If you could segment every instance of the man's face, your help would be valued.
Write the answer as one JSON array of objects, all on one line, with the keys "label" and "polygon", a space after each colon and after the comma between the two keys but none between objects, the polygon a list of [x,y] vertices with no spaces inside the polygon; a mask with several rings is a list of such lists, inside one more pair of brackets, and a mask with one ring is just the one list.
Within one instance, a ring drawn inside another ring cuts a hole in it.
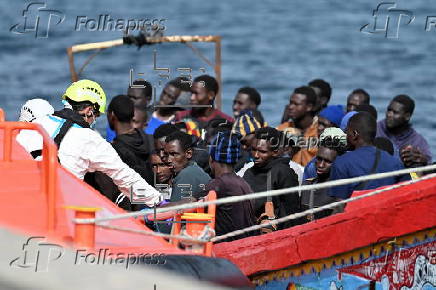
[{"label": "man's face", "polygon": [[364,98],[364,96],[359,94],[351,94],[353,95],[349,95],[347,99],[347,112],[354,111],[356,108],[358,106],[362,104],[363,104]]},{"label": "man's face", "polygon": [[335,125],[327,119],[323,117],[319,116],[318,117],[318,132],[319,136],[323,133],[326,128],[334,127]]},{"label": "man's face", "polygon": [[211,170],[211,176],[214,176],[215,174],[215,169],[216,161],[215,163],[211,157],[210,155],[209,157],[209,166]]},{"label": "man's face", "polygon": [[168,184],[169,181],[172,175],[170,167],[164,163],[160,157],[156,154],[152,154],[151,157],[151,162],[153,173],[155,174],[157,182],[163,184]]},{"label": "man's face", "polygon": [[147,98],[144,93],[144,89],[138,88],[131,88],[129,87],[127,91],[127,94],[129,98],[133,101],[134,105],[142,108],[146,108],[148,105],[150,101],[150,98]]},{"label": "man's face", "polygon": [[181,92],[181,90],[172,85],[168,85],[164,87],[160,96],[159,105],[174,105],[174,104],[176,101]]},{"label": "man's face", "polygon": [[113,112],[108,112],[106,116],[107,116],[108,123],[111,130],[115,130],[114,129],[115,118],[116,118]]},{"label": "man's face", "polygon": [[252,155],[254,159],[254,166],[257,167],[262,167],[266,165],[269,161],[278,155],[278,151],[274,151],[272,150],[268,141],[264,139],[256,139],[256,137],[253,141],[252,146]]},{"label": "man's face", "polygon": [[392,101],[389,105],[386,112],[386,125],[388,129],[391,129],[399,127],[404,125],[408,123],[410,119],[411,115],[405,111],[404,105],[398,102]]},{"label": "man's face", "polygon": [[195,82],[192,84],[191,91],[192,94],[190,100],[191,105],[208,105],[212,104],[212,99],[213,101],[214,96],[213,92],[208,92],[208,90],[203,86],[203,82]]},{"label": "man's face", "polygon": [[154,144],[155,150],[157,155],[162,159],[164,158],[164,147],[166,143],[165,142],[166,137],[161,137],[163,138],[155,139],[154,140]]},{"label": "man's face", "polygon": [[321,89],[317,87],[312,87],[314,86],[310,87],[315,91],[317,98],[316,104],[314,108],[315,113],[316,112],[320,111],[323,107],[324,104],[322,103],[321,98]]},{"label": "man's face", "polygon": [[315,163],[317,175],[321,177],[329,176],[332,163],[333,163],[337,156],[337,152],[335,150],[331,149],[321,146],[318,150]]},{"label": "man's face", "polygon": [[251,146],[255,137],[254,133],[250,134],[248,134],[243,137],[242,137],[240,141],[242,150],[247,151],[247,152],[251,150]]},{"label": "man's face", "polygon": [[132,124],[133,124],[133,127],[138,129],[142,130],[146,127],[147,123],[147,112],[142,110],[137,109],[135,108],[134,112],[134,116]]},{"label": "man's face", "polygon": [[353,150],[355,149],[355,146],[358,140],[358,134],[357,130],[355,130],[349,122],[347,127],[345,131],[347,138],[347,149],[352,151]]},{"label": "man's face", "polygon": [[298,120],[302,119],[305,115],[310,113],[311,112],[313,107],[311,104],[307,104],[306,101],[306,96],[302,94],[293,94],[291,97],[289,107],[289,113],[290,117],[294,120]]},{"label": "man's face", "polygon": [[164,145],[164,158],[161,159],[172,169],[175,174],[177,174],[186,167],[188,163],[192,156],[192,148],[185,151],[183,149],[180,145],[180,143],[178,140],[174,140],[169,142]]},{"label": "man's face", "polygon": [[235,118],[237,118],[239,115],[241,111],[249,109],[251,110],[256,109],[256,105],[251,101],[249,95],[247,94],[242,93],[238,93],[235,97],[233,103],[233,113]]}]

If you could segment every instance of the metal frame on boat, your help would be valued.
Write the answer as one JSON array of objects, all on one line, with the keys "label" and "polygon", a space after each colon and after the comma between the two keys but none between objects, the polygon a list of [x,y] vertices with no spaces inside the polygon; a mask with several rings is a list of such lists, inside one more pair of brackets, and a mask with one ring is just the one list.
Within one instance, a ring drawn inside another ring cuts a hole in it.
[{"label": "metal frame on boat", "polygon": [[[122,38],[122,39],[100,42],[80,44],[74,45],[67,48],[67,54],[68,54],[71,77],[71,81],[76,81],[79,79],[80,73],[89,62],[101,51],[105,49],[129,44],[126,42],[126,38]],[[151,37],[145,37],[147,44],[167,43],[184,43],[190,47],[195,53],[207,63],[212,64],[209,60],[202,55],[200,51],[190,44],[192,42],[211,42],[215,44],[215,59],[214,66],[215,76],[221,88],[222,79],[221,76],[221,36],[216,36],[211,35],[207,36],[173,36]],[[74,58],[74,54],[76,53],[94,50],[96,50],[96,52],[88,58],[79,70],[79,73],[76,72]],[[220,92],[218,92],[215,101],[215,107],[221,110],[222,101]]]}]

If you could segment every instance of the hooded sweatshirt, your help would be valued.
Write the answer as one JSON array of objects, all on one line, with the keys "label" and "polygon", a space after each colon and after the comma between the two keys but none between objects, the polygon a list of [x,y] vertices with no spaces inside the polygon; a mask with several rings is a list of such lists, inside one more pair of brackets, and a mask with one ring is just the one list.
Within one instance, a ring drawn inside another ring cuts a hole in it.
[{"label": "hooded sweatshirt", "polygon": [[394,147],[394,156],[401,158],[399,153],[402,148],[407,145],[411,145],[418,148],[427,158],[429,165],[432,161],[432,156],[429,145],[423,136],[418,133],[413,129],[411,125],[406,129],[398,135],[394,135],[389,132],[386,126],[386,118],[377,123],[377,137],[384,137],[389,139],[393,143]]},{"label": "hooded sweatshirt", "polygon": [[154,147],[153,141],[153,137],[144,133],[144,132],[136,128],[133,134],[125,134],[117,135],[112,144],[113,148],[116,150],[120,157],[126,164],[137,172],[150,184],[154,183],[153,173],[152,172],[150,163],[148,161],[149,157],[153,151]]},{"label": "hooded sweatshirt", "polygon": [[[280,157],[272,159],[264,167],[258,167],[254,166],[246,171],[243,177],[244,179],[250,186],[254,192],[262,192],[268,190],[274,190],[299,186],[297,174],[289,167],[289,158]],[[276,217],[280,218],[300,211],[300,202],[298,192],[287,194],[272,197]],[[258,218],[265,210],[265,203],[268,198],[259,198],[255,200],[255,214]],[[295,220],[279,224],[279,229],[286,228],[298,224]],[[268,172],[271,172],[271,188],[267,189]]]}]

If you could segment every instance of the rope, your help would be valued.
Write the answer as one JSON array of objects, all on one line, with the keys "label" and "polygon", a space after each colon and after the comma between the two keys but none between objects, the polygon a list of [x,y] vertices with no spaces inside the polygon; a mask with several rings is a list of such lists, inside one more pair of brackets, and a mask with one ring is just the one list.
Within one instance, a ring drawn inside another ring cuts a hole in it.
[{"label": "rope", "polygon": [[[246,200],[250,200],[270,196],[275,196],[307,190],[316,190],[331,187],[360,182],[368,180],[373,180],[407,174],[414,172],[421,172],[436,169],[436,164],[415,168],[405,169],[389,172],[373,174],[372,175],[336,180],[318,184],[310,185],[267,191],[254,193],[241,196],[236,196],[223,198],[212,201],[203,201],[178,205],[170,207],[158,208],[155,209],[155,214],[170,211],[177,211],[208,206],[214,204],[219,205],[229,203],[234,203]],[[143,216],[149,214],[149,212],[133,212],[129,213],[116,215],[109,217],[90,219],[74,219],[74,223],[85,224],[93,223]]]},{"label": "rope", "polygon": [[307,210],[303,212],[298,213],[289,215],[275,220],[271,220],[267,223],[260,225],[256,225],[239,230],[234,231],[220,236],[217,236],[211,239],[211,242],[215,242],[231,237],[237,236],[241,234],[257,230],[265,227],[270,225],[274,225],[303,217],[309,214],[313,214],[322,211],[326,209],[331,209],[343,204],[382,193],[383,192],[398,188],[404,186],[415,183],[419,181],[428,179],[436,177],[436,173],[434,173],[418,179],[408,181],[404,183],[394,185],[362,195],[339,201],[328,204],[320,207]]},{"label": "rope", "polygon": [[104,228],[126,232],[128,232],[145,235],[148,236],[154,236],[171,239],[176,239],[193,243],[199,243],[201,244],[209,242],[207,241],[201,240],[194,238],[186,236],[178,235],[174,235],[164,234],[162,233],[143,230],[133,229],[116,226],[109,225],[105,225],[96,223],[96,227],[97,226]]}]

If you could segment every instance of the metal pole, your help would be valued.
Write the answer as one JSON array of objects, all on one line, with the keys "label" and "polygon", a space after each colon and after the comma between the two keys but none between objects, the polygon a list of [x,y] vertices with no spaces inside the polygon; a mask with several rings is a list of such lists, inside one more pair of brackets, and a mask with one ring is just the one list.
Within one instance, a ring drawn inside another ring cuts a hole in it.
[{"label": "metal pole", "polygon": [[221,37],[219,36],[215,36],[215,72],[216,78],[220,88],[215,100],[215,107],[221,110],[222,104],[222,95],[223,87],[222,89],[221,69]]},{"label": "metal pole", "polygon": [[70,68],[71,78],[73,82],[78,81],[78,77],[76,72],[75,70],[74,59],[72,47],[68,47],[67,50],[67,52],[69,60],[69,64]]}]

